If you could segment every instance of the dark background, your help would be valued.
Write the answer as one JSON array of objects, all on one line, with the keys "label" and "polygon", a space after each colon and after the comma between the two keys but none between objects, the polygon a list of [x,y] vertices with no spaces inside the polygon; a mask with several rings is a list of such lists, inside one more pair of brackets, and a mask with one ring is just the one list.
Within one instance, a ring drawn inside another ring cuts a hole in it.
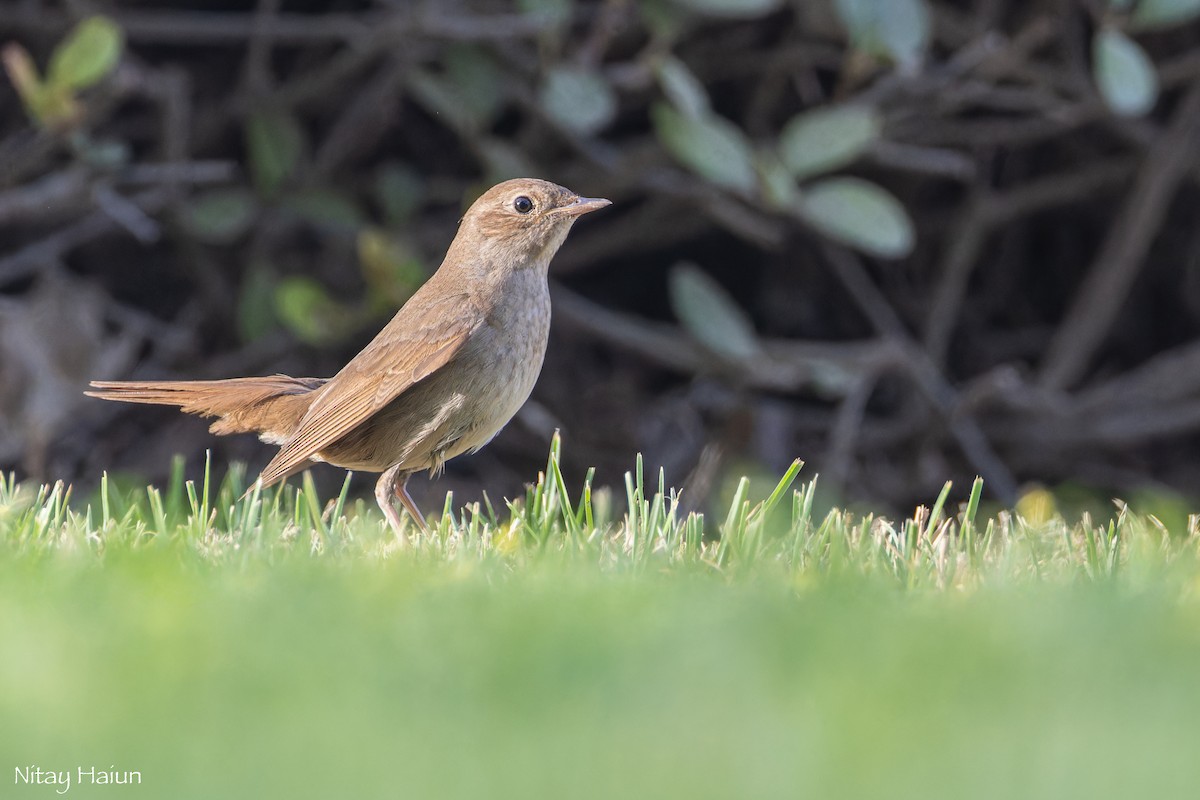
[{"label": "dark background", "polygon": [[[162,482],[175,452],[196,472],[210,446],[217,463],[265,464],[272,450],[248,437],[214,440],[201,422],[166,409],[101,403],[81,396],[88,378],[210,378],[257,374],[332,375],[439,264],[463,208],[491,183],[520,174],[542,177],[615,204],[579,223],[551,269],[556,312],[546,364],[531,402],[487,450],[453,462],[440,483],[413,482],[420,503],[440,508],[442,493],[515,497],[536,474],[555,428],[563,430],[569,480],[596,465],[599,482],[617,485],[639,451],[700,507],[736,473],[779,473],[797,456],[839,496],[900,508],[932,498],[948,478],[962,491],[981,473],[993,498],[1011,502],[1032,481],[1103,497],[1145,491],[1195,493],[1200,399],[1197,148],[1200,144],[1200,23],[1186,10],[1167,24],[1145,25],[1134,2],[910,0],[890,8],[927,13],[925,37],[909,49],[890,37],[906,20],[877,20],[873,31],[847,17],[853,3],[713,0],[479,1],[70,3],[0,0],[0,42],[18,42],[42,69],[75,22],[94,12],[111,16],[127,38],[118,69],[77,94],[79,117],[51,126],[29,115],[7,78],[0,79],[0,467],[33,479],[93,484],[104,469]],[[872,110],[882,129],[862,151],[818,174],[778,179],[782,133],[798,114],[849,104]],[[859,240],[874,223],[848,207],[841,235],[795,211],[818,180],[847,176],[864,179],[899,199],[916,236],[887,257]],[[1139,75],[1104,63],[1098,41],[1112,33],[1148,57],[1159,86],[1147,109],[1120,108],[1111,96]],[[683,127],[668,131],[661,108],[695,111],[706,93],[709,105]],[[733,152],[711,159],[713,118],[731,130]],[[743,157],[756,159],[751,184],[726,172]],[[322,466],[318,478],[333,487],[342,473]],[[704,88],[678,86],[680,67]]]}]

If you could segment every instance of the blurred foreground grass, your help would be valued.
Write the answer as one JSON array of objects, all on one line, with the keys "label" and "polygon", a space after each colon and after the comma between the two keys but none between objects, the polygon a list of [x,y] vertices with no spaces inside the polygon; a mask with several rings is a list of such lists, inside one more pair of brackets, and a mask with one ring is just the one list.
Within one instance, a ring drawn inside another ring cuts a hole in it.
[{"label": "blurred foreground grass", "polygon": [[0,797],[51,797],[55,787],[8,784],[12,768],[140,770],[142,786],[72,786],[74,797],[755,797],[1190,797],[1200,778],[1194,755],[1200,707],[1200,615],[1196,525],[1174,532],[1125,508],[1114,521],[1031,525],[1008,513],[979,519],[977,490],[963,509],[933,508],[897,523],[836,512],[812,518],[813,485],[792,488],[795,469],[759,504],[742,485],[725,520],[677,515],[670,492],[652,491],[637,469],[626,486],[632,514],[615,517],[603,493],[571,502],[553,456],[541,481],[509,509],[467,508],[408,551],[397,551],[377,512],[339,498],[324,507],[303,487],[237,502],[239,475],[220,490],[176,482],[164,492],[121,492],[108,485],[87,508],[72,510],[61,490],[0,483],[0,750],[7,759]]}]

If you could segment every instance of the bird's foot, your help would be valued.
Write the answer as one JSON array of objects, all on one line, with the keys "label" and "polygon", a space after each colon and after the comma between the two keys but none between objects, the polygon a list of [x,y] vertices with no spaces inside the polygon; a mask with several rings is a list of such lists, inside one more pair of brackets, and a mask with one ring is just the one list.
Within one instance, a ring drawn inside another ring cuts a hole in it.
[{"label": "bird's foot", "polygon": [[403,526],[401,516],[393,504],[393,496],[398,497],[404,507],[414,519],[422,533],[427,534],[429,529],[423,516],[406,490],[407,481],[411,473],[401,469],[401,465],[395,465],[384,472],[377,483],[375,493],[377,503],[383,512],[401,547],[408,548],[410,540]]}]

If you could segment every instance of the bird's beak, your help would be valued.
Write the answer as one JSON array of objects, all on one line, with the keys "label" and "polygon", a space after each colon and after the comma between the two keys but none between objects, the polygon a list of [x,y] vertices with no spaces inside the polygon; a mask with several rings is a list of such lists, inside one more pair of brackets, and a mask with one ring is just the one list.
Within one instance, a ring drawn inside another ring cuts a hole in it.
[{"label": "bird's beak", "polygon": [[602,208],[611,205],[611,201],[603,198],[599,198],[577,197],[573,202],[567,205],[559,207],[556,211],[567,216],[576,217]]}]

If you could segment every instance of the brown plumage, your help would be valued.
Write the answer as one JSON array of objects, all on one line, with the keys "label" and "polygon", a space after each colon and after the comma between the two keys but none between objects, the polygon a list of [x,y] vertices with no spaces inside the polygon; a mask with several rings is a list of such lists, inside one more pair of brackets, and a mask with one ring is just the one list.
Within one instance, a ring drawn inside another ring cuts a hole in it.
[{"label": "brown plumage", "polygon": [[420,470],[439,471],[446,460],[483,446],[508,422],[527,398],[540,371],[546,345],[550,315],[547,273],[550,261],[579,215],[610,205],[608,200],[581,197],[560,186],[533,178],[504,181],[483,194],[465,214],[442,265],[371,342],[331,379],[278,376],[211,381],[155,382],[93,382],[91,395],[109,400],[174,405],[186,412],[218,418],[210,428],[216,434],[252,432],[281,448],[259,477],[267,487],[320,460],[353,470],[384,472],[376,485],[376,499],[399,539],[404,540],[400,519],[390,500],[395,494],[423,528],[425,522],[405,489],[409,475]]},{"label": "brown plumage", "polygon": [[257,433],[266,441],[282,442],[290,436],[312,402],[312,391],[324,385],[328,379],[314,378],[294,378],[284,375],[207,381],[179,381],[123,382],[93,381],[90,385],[98,391],[86,392],[90,396],[126,402],[178,406],[182,411],[206,417],[219,417],[209,429],[213,434]]}]

